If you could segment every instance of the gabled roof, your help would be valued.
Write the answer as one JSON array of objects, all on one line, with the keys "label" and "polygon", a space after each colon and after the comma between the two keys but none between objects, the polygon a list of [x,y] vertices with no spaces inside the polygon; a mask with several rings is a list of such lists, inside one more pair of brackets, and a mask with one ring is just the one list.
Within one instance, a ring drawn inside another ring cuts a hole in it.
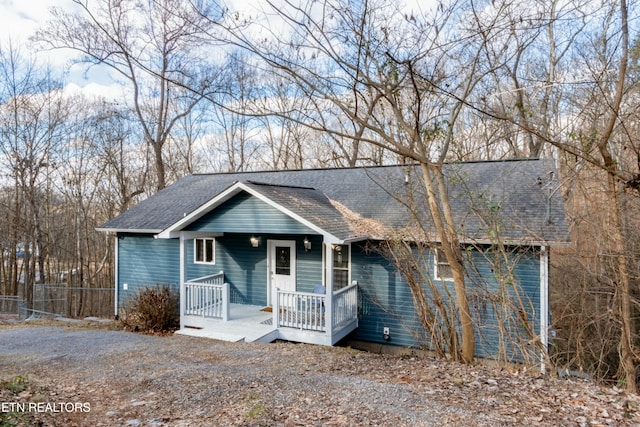
[{"label": "gabled roof", "polygon": [[342,241],[350,237],[350,229],[341,214],[323,193],[313,188],[271,184],[248,181],[244,182],[236,182],[207,202],[188,214],[184,214],[183,218],[168,227],[157,235],[162,238],[178,237],[174,234],[180,231],[186,226],[192,223],[243,191],[246,192],[271,206],[322,235],[335,241]]},{"label": "gabled roof", "polygon": [[[428,234],[433,232],[426,205],[420,171],[417,166],[381,166],[381,167],[202,174],[187,176],[104,224],[99,230],[116,232],[161,234],[165,237],[208,212],[239,191],[245,191],[269,203],[291,217],[316,227],[320,234],[329,234],[343,241],[370,237],[383,238],[385,233],[413,227],[420,221]],[[448,183],[450,199],[458,230],[467,240],[486,240],[497,230],[502,238],[508,241],[536,243],[554,243],[568,242],[568,230],[553,160],[520,160],[485,162],[466,162],[446,165],[444,171]],[[421,212],[417,217],[407,206],[414,202]]]}]

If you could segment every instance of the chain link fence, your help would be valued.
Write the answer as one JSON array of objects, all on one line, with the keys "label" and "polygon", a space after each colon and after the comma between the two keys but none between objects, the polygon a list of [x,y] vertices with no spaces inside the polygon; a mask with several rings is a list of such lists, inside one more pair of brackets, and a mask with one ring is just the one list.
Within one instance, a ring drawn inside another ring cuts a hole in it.
[{"label": "chain link fence", "polygon": [[55,315],[76,318],[92,317],[109,318],[114,316],[115,293],[113,288],[94,288],[70,287],[62,285],[35,284],[34,289],[33,308],[28,308],[27,301],[17,296],[0,296],[0,313],[4,316],[17,316],[18,320],[23,320],[34,315]]},{"label": "chain link fence", "polygon": [[20,320],[24,320],[28,316],[27,305],[27,301],[17,296],[0,296],[0,315],[7,317],[16,317]]}]

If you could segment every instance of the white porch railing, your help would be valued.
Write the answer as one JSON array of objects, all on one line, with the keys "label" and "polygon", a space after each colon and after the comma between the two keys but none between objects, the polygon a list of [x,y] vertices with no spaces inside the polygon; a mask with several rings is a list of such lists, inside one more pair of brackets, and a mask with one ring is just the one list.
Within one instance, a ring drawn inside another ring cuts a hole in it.
[{"label": "white porch railing", "polygon": [[351,323],[358,316],[357,309],[358,296],[357,293],[357,284],[354,284],[334,292],[332,308],[333,322],[332,322],[334,330]]},{"label": "white porch railing", "polygon": [[274,307],[274,321],[277,327],[291,328],[306,331],[330,332],[331,336],[335,332],[357,320],[357,283],[333,293],[331,304],[327,304],[327,296],[323,294],[308,293],[277,290]]},{"label": "white porch railing", "polygon": [[273,308],[278,314],[277,318],[279,327],[286,327],[304,330],[321,331],[326,331],[325,318],[325,305],[326,295],[320,294],[297,292],[277,290],[277,305]]},{"label": "white porch railing", "polygon": [[195,316],[205,318],[220,318],[225,321],[229,320],[230,298],[230,292],[229,285],[224,282],[224,274],[222,271],[216,274],[202,277],[185,282],[183,286],[184,309],[183,314],[186,316]]}]

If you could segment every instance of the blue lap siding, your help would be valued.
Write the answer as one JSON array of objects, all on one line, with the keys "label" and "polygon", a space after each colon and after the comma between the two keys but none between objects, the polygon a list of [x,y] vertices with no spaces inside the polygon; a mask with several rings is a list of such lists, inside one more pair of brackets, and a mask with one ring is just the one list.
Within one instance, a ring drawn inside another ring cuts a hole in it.
[{"label": "blue lap siding", "polygon": [[[224,233],[224,236],[216,238],[216,265],[208,268],[201,265],[192,265],[193,255],[193,242],[189,242],[187,259],[190,263],[187,269],[188,278],[193,278],[221,271],[225,272],[225,281],[231,284],[232,302],[257,305],[266,305],[268,300],[267,295],[267,243],[268,239],[281,240],[296,240],[297,276],[297,291],[311,291],[315,285],[322,282],[322,239],[314,231],[265,202],[243,191],[187,227],[187,231]],[[306,236],[312,242],[312,249],[308,252],[304,250],[303,241]],[[259,245],[256,249],[250,245],[251,236],[258,238]]]},{"label": "blue lap siding", "polygon": [[[175,239],[154,239],[153,235],[146,235],[120,234],[118,238],[118,301],[119,307],[123,307],[127,299],[136,295],[138,291],[144,288],[168,283],[175,291],[179,292],[180,265],[179,250],[179,241]],[[124,284],[128,284],[128,290],[123,289]]]},{"label": "blue lap siding", "polygon": [[311,229],[283,213],[274,207],[257,198],[252,196],[245,192],[241,192],[237,195],[190,225],[186,230],[193,231],[200,231],[223,232],[245,233],[296,234],[309,234],[314,233]]},{"label": "blue lap siding", "polygon": [[[267,240],[296,240],[296,278],[298,291],[311,292],[315,286],[322,283],[322,238],[309,228],[266,203],[246,193],[241,193],[190,225],[185,231],[225,234],[216,238],[215,264],[195,264],[193,240],[186,240],[186,279],[194,279],[223,271],[227,282],[231,285],[232,303],[267,305]],[[180,239],[154,239],[153,235],[120,234],[119,240],[118,286],[120,306],[141,288],[167,283],[179,291],[180,269]],[[250,245],[250,239],[253,235],[259,239],[259,247],[255,248]],[[311,251],[305,251],[303,243],[305,237],[311,241]],[[123,283],[128,283],[128,291],[123,290]]]},{"label": "blue lap siding", "polygon": [[[362,245],[352,244],[352,279],[359,282],[359,326],[353,337],[360,340],[407,347],[430,348],[429,337],[426,330],[422,325],[415,311],[411,292],[402,274],[396,270],[391,262],[381,255],[369,250],[364,251]],[[476,352],[478,356],[493,358],[499,356],[499,337],[497,323],[500,319],[495,312],[493,302],[500,288],[496,275],[493,257],[490,253],[483,255],[475,250],[467,252],[467,283],[472,314],[477,324],[476,341]],[[539,268],[539,256],[536,251],[524,252],[515,251],[508,256],[517,281],[518,288],[529,319],[535,330],[539,334],[539,289],[540,283]],[[504,341],[507,347],[506,351],[513,360],[521,360],[525,357],[507,336]],[[511,317],[512,329],[520,331],[518,319]],[[390,330],[390,341],[384,341],[383,331],[386,326]],[[507,293],[513,296],[513,285],[506,283]],[[445,282],[442,286],[447,286],[453,297],[452,282]],[[433,255],[428,268],[433,272]]]},{"label": "blue lap siding", "polygon": [[[190,279],[216,273],[224,270],[225,280],[231,287],[232,302],[236,303],[256,305],[267,305],[267,243],[268,239],[281,240],[296,240],[296,274],[297,290],[303,292],[311,292],[315,285],[322,283],[322,240],[320,236],[307,235],[273,234],[228,233],[216,239],[216,264],[212,265],[193,264],[193,241],[187,241],[187,258],[189,262],[187,269],[187,275]],[[306,236],[311,242],[312,248],[309,252],[304,250],[303,241]],[[250,245],[250,236],[258,237],[259,245],[256,249]]]},{"label": "blue lap siding", "polygon": [[[296,291],[312,292],[315,286],[323,283],[322,251],[323,245],[322,237],[306,226],[261,200],[246,193],[240,193],[190,225],[184,231],[215,236],[215,264],[195,264],[194,259],[194,240],[185,240],[186,279],[193,279],[223,271],[226,282],[230,284],[232,303],[263,305],[268,303],[268,274],[267,265],[269,240],[294,240],[296,244]],[[476,322],[476,355],[486,357],[507,357],[513,360],[524,359],[523,352],[513,344],[512,336],[500,334],[497,325],[508,323],[513,335],[522,330],[522,320],[516,316],[506,318],[496,309],[502,289],[512,297],[517,288],[527,317],[535,332],[539,333],[539,298],[540,272],[539,253],[534,250],[513,250],[508,256],[513,279],[500,281],[501,273],[508,266],[495,264],[495,257],[488,248],[466,250],[467,284],[472,315]],[[351,279],[359,283],[359,326],[352,336],[361,340],[407,347],[430,347],[430,338],[416,313],[411,293],[404,277],[388,259],[370,249],[371,245],[355,243],[351,245]],[[175,290],[179,290],[180,270],[180,239],[157,239],[151,234],[120,234],[118,242],[118,284],[119,306],[144,287],[169,283]],[[452,281],[439,282],[439,286],[448,288],[450,295],[454,295]],[[426,256],[427,269],[433,272],[433,254]],[[259,239],[259,247],[253,247],[250,243],[251,236]],[[383,328],[390,328],[390,341],[384,339]],[[304,250],[304,238],[311,240],[311,250]],[[122,288],[126,282],[128,290]]]}]

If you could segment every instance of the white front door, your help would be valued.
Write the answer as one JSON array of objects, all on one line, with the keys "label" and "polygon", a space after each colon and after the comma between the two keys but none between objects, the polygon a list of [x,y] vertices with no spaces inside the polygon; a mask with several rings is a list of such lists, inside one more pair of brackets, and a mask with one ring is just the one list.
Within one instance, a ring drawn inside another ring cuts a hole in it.
[{"label": "white front door", "polygon": [[296,242],[288,240],[268,240],[267,244],[269,256],[268,264],[269,272],[269,300],[270,302],[273,289],[277,288],[288,291],[296,291]]}]

